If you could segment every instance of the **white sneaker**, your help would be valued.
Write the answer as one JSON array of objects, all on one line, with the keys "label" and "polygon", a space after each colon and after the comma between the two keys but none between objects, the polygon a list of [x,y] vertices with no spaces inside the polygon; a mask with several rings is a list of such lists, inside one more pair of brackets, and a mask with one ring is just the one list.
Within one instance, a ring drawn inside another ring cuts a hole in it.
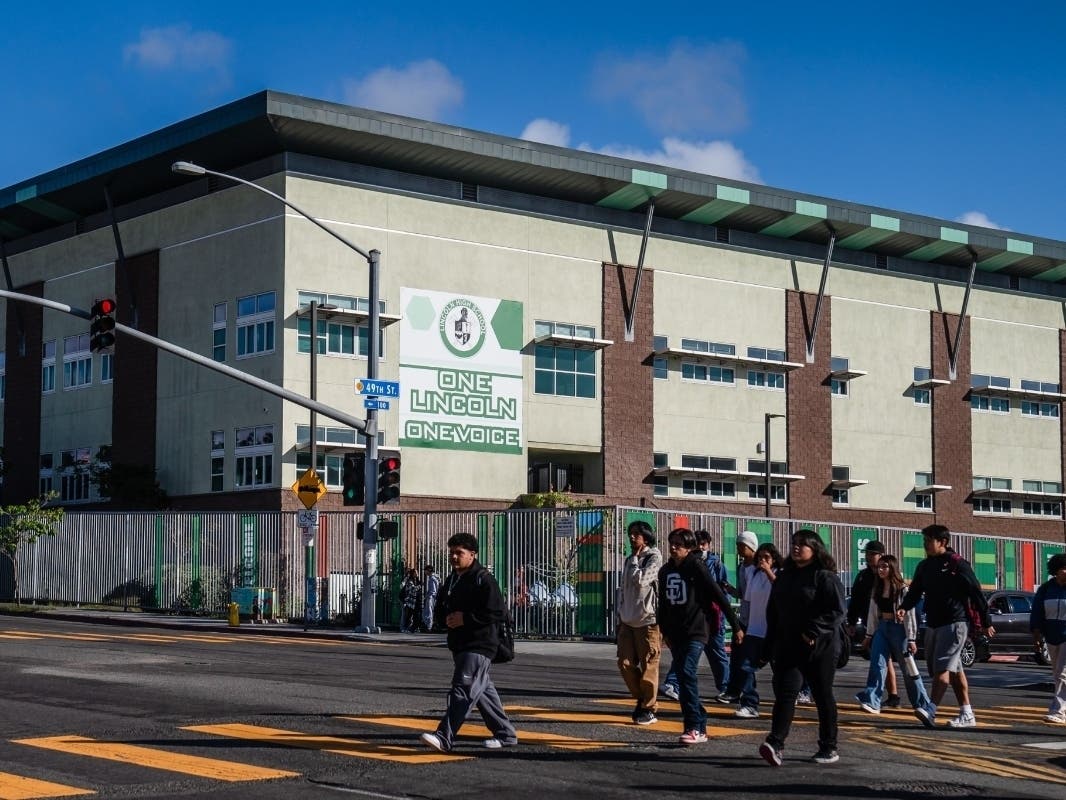
[{"label": "white sneaker", "polygon": [[1048,713],[1043,719],[1044,722],[1055,724],[1066,724],[1066,713],[1060,712],[1058,713]]},{"label": "white sneaker", "polygon": [[952,728],[969,728],[976,727],[976,720],[974,714],[964,715],[960,713],[958,716],[948,721],[948,726]]},{"label": "white sneaker", "polygon": [[659,693],[667,698],[678,701],[679,697],[678,689],[674,686],[669,684],[664,684],[660,689]]},{"label": "white sneaker", "polygon": [[809,691],[805,692],[801,692],[797,695],[796,704],[799,705],[809,706],[814,705],[813,697]]},{"label": "white sneaker", "polygon": [[759,717],[759,712],[755,709],[747,706],[743,706],[734,711],[734,716],[738,718],[748,718],[753,719]]},{"label": "white sneaker", "polygon": [[431,748],[440,752],[447,752],[449,748],[446,747],[442,738],[437,733],[423,733],[420,738],[422,742]]}]

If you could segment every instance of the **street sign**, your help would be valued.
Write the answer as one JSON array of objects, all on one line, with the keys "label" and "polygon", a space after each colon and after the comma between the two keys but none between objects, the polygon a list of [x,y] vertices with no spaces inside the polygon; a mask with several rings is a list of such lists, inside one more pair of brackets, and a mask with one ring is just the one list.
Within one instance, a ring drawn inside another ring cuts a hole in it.
[{"label": "street sign", "polygon": [[364,408],[370,410],[390,410],[390,401],[378,399],[379,398],[366,397],[364,400]]},{"label": "street sign", "polygon": [[314,468],[308,468],[291,487],[292,491],[296,494],[307,510],[311,509],[321,497],[327,493],[327,489]]},{"label": "street sign", "polygon": [[314,507],[297,511],[297,523],[299,527],[313,527],[318,525],[318,510]]},{"label": "street sign", "polygon": [[359,394],[375,397],[384,397],[388,398],[400,396],[400,385],[398,381],[387,381],[375,379],[363,378],[357,380],[355,384],[356,390]]},{"label": "street sign", "polygon": [[558,538],[568,538],[576,535],[576,526],[574,517],[570,516],[560,516],[555,518],[555,536]]}]

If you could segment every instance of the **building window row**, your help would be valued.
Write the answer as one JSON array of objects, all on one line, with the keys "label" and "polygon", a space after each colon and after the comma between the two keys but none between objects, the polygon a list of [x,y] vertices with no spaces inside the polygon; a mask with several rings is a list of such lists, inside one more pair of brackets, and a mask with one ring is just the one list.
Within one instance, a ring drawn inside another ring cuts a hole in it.
[{"label": "building window row", "polygon": [[58,490],[58,503],[84,503],[93,499],[89,468],[91,460],[91,448],[83,447],[60,451],[58,469],[52,452],[40,454],[39,463],[39,490],[42,497]]},{"label": "building window row", "polygon": [[[238,428],[235,433],[235,488],[239,490],[273,485],[274,428],[272,424],[252,427]],[[215,439],[213,434],[212,439],[213,447]]]},{"label": "building window row", "polygon": [[[541,342],[535,344],[534,393],[585,398],[596,398],[596,350]],[[536,320],[535,325],[535,337],[562,336],[593,340],[597,337],[595,327],[576,324]]]},{"label": "building window row", "polygon": [[237,359],[273,353],[275,348],[276,295],[274,291],[255,294],[237,298],[236,336],[237,340]]}]

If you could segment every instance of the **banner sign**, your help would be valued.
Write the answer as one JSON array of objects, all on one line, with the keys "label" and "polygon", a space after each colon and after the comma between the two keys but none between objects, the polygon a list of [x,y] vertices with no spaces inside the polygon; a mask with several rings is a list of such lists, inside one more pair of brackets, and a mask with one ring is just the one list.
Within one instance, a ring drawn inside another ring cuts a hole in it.
[{"label": "banner sign", "polygon": [[522,421],[523,376],[522,372],[523,308],[520,302],[405,288],[401,288],[402,321],[400,343],[400,446],[515,454],[523,454]]}]

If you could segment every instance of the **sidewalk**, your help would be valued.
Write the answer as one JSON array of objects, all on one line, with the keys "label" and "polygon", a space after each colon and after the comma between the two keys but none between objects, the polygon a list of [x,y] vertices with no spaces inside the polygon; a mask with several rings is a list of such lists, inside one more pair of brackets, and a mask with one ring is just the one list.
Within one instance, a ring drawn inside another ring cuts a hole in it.
[{"label": "sidewalk", "polygon": [[[57,609],[42,608],[21,612],[0,608],[0,616],[24,617],[106,625],[145,627],[191,631],[206,631],[244,635],[300,636],[343,641],[355,641],[442,647],[446,647],[446,636],[442,634],[415,634],[387,631],[377,634],[356,633],[349,629],[334,627],[311,627],[305,630],[302,625],[287,622],[253,623],[243,620],[239,626],[233,627],[224,619],[132,611],[67,608]],[[518,639],[519,653],[616,659],[614,642],[606,641]]]}]

